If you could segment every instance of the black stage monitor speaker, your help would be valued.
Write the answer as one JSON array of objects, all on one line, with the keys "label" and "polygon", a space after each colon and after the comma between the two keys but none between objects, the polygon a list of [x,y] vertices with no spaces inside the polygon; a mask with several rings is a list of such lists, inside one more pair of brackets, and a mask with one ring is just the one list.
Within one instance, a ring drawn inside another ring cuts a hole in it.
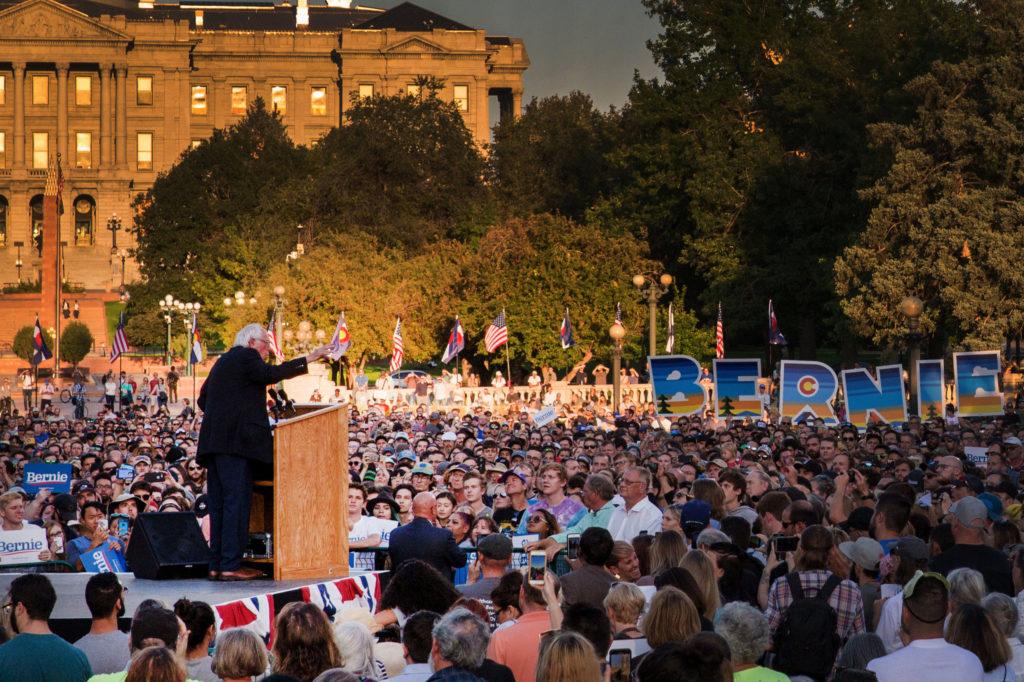
[{"label": "black stage monitor speaker", "polygon": [[196,577],[205,577],[210,562],[210,551],[193,512],[140,513],[135,522],[126,554],[129,566],[137,578],[157,580]]}]

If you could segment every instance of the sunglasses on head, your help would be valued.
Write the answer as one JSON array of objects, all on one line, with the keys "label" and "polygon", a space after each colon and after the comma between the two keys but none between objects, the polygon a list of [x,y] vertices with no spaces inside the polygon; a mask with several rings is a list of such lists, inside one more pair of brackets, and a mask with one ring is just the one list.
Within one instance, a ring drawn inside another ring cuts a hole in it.
[{"label": "sunglasses on head", "polygon": [[541,516],[532,516],[528,518],[528,523],[545,523],[546,519]]}]

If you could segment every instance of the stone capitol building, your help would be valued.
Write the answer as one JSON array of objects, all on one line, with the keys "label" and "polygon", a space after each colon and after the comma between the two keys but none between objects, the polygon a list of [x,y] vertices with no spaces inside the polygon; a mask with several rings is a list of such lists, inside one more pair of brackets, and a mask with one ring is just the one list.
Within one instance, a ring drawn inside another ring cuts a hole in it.
[{"label": "stone capitol building", "polygon": [[48,164],[60,153],[64,177],[60,226],[65,282],[85,295],[115,292],[135,275],[132,259],[132,202],[185,152],[212,133],[239,120],[257,96],[279,112],[294,142],[309,145],[342,121],[352,98],[416,92],[416,81],[424,75],[444,79],[441,97],[456,103],[478,143],[489,141],[492,105],[502,117],[517,115],[522,105],[523,75],[530,63],[522,39],[489,34],[407,2],[387,11],[342,0],[27,0],[0,3],[0,238],[0,283],[35,282],[41,267],[43,194]]}]

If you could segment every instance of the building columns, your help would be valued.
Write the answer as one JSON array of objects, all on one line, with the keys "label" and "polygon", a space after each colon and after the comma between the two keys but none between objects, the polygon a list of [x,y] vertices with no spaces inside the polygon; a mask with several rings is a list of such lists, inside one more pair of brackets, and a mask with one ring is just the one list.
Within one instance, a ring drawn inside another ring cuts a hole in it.
[{"label": "building columns", "polygon": [[115,142],[116,152],[116,164],[120,167],[126,167],[128,163],[127,146],[127,65],[120,64],[115,66],[116,104],[116,138]]},{"label": "building columns", "polygon": [[110,87],[110,75],[111,65],[102,63],[99,70],[100,89],[100,167],[105,168],[112,165],[110,131],[111,94]]},{"label": "building columns", "polygon": [[25,159],[25,62],[13,63],[14,83],[14,162],[14,168],[24,168]]},{"label": "building columns", "polygon": [[[57,85],[57,154],[63,161],[65,167],[70,167],[67,159],[68,151],[68,84],[69,62],[56,63]],[[73,161],[70,165],[73,167]]]}]

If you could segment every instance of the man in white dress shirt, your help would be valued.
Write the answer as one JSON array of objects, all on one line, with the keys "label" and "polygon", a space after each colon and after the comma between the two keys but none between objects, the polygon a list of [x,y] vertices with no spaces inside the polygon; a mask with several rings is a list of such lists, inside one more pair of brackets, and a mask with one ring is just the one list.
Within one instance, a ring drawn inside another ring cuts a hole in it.
[{"label": "man in white dress shirt", "polygon": [[619,492],[624,504],[613,511],[609,520],[608,529],[614,540],[629,542],[644,531],[652,536],[661,530],[662,511],[648,499],[647,494],[651,480],[651,473],[647,468],[633,466],[626,469],[623,473],[619,483]]}]

